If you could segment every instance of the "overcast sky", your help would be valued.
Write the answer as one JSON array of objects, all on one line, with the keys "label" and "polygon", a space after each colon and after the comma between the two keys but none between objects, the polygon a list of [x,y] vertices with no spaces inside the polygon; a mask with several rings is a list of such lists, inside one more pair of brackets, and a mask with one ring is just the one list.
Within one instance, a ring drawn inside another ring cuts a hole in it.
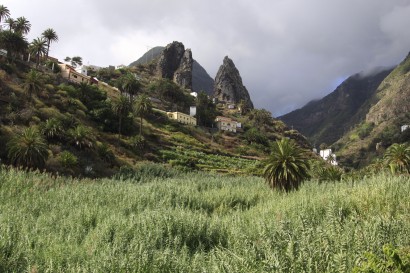
[{"label": "overcast sky", "polygon": [[39,36],[47,28],[52,28],[59,34],[59,42],[52,45],[50,55],[63,59],[67,56],[81,56],[85,63],[102,66],[128,64],[142,56],[150,46],[164,46],[173,41],[179,41],[192,50],[193,56],[208,72],[213,79],[226,54],[232,59],[238,69],[256,107],[267,109],[277,116],[301,107],[311,100],[320,98],[334,90],[341,81],[352,74],[379,66],[390,66],[399,63],[410,50],[410,0],[181,0],[73,0],[69,1],[51,0],[3,0],[1,4],[9,8],[12,18],[24,16],[32,23],[32,29],[28,36],[29,41]]}]

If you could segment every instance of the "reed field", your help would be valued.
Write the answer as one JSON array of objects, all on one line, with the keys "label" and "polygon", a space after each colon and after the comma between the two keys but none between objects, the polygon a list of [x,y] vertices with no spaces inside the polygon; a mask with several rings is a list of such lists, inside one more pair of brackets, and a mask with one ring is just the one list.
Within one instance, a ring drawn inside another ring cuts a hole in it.
[{"label": "reed field", "polygon": [[352,182],[327,183],[307,182],[297,191],[286,194],[270,190],[262,178],[247,176],[231,176],[197,172],[181,173],[164,168],[163,175],[145,172],[137,178],[92,180],[57,177],[37,172],[27,172],[6,168],[0,168],[0,272],[350,272],[363,261],[367,251],[382,258],[384,245],[390,245],[398,249],[410,246],[410,176],[392,176],[382,174]]}]

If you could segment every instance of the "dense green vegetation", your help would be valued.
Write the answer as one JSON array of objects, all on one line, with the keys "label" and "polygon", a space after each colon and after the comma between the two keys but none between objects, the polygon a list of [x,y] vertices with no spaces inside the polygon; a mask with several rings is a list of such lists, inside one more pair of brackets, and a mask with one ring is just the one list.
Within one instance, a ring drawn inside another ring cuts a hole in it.
[{"label": "dense green vegetation", "polygon": [[[396,250],[410,245],[410,182],[408,176],[391,176],[382,174],[355,182],[347,181],[335,184],[307,182],[297,191],[285,194],[270,190],[261,178],[224,176],[200,173],[181,173],[156,165],[144,167],[134,173],[135,179],[110,180],[80,180],[1,168],[0,176],[0,272],[241,272],[348,272],[355,268],[369,268],[386,259],[383,253],[384,245],[391,245]],[[398,252],[405,265],[407,252]]]}]

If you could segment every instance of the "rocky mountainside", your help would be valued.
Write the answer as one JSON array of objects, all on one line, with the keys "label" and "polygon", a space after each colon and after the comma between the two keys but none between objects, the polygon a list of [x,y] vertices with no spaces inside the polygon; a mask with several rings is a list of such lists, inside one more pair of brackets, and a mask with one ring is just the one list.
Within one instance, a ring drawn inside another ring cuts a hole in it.
[{"label": "rocky mountainside", "polygon": [[130,67],[139,65],[144,64],[148,64],[159,56],[165,48],[166,47],[160,46],[156,46],[158,47],[154,47],[149,50],[144,54],[137,60],[133,62],[129,65]]},{"label": "rocky mountainside", "polygon": [[292,126],[306,136],[312,143],[318,146],[322,143],[331,144],[335,142],[343,136],[349,130],[364,119],[371,106],[376,91],[380,84],[390,73],[393,69],[378,69],[378,72],[368,75],[355,74],[350,77],[341,84],[330,94],[319,100],[311,102],[299,109],[278,118],[285,122],[288,126]]},{"label": "rocky mountainside", "polygon": [[[213,89],[214,81],[209,75],[205,69],[193,58],[192,69],[192,90],[196,92],[204,91],[209,95],[213,95]],[[148,51],[142,56],[137,60],[133,62],[129,65],[130,67],[149,63],[156,60],[157,62],[159,57],[165,48],[166,47],[158,46],[153,48]]]},{"label": "rocky mountainside", "polygon": [[389,74],[380,84],[371,100],[371,104],[361,122],[346,133],[334,145],[337,149],[339,155],[343,162],[354,167],[358,167],[368,164],[373,157],[382,155],[385,149],[394,143],[410,142],[410,130],[401,131],[401,126],[410,124],[410,53],[406,59]]},{"label": "rocky mountainside", "polygon": [[223,63],[220,67],[218,71],[215,79],[214,88],[214,97],[218,99],[219,101],[223,101],[238,104],[242,99],[250,110],[254,108],[248,91],[242,82],[242,79],[238,70],[232,60],[227,56],[223,59]]},{"label": "rocky mountainside", "polygon": [[157,65],[157,73],[160,78],[166,78],[172,80],[180,86],[187,89],[192,89],[192,53],[190,49],[186,49],[182,43],[173,41],[175,42],[167,45],[165,49],[161,53]]}]

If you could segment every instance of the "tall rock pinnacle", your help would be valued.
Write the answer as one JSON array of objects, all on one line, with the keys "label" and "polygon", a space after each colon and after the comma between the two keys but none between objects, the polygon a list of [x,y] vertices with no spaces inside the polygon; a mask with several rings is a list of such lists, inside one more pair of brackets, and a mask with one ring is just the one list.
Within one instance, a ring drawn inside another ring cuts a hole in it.
[{"label": "tall rock pinnacle", "polygon": [[193,64],[192,53],[190,49],[186,49],[182,43],[173,41],[175,42],[167,45],[165,49],[162,52],[157,66],[157,70],[160,77],[170,79],[172,80],[183,88],[192,89],[192,70]]},{"label": "tall rock pinnacle", "polygon": [[241,100],[245,101],[248,108],[253,109],[254,107],[249,94],[246,88],[242,83],[242,79],[239,72],[230,58],[226,56],[223,61],[223,63],[220,67],[218,71],[215,79],[214,88],[214,97],[221,101],[238,104]]}]

